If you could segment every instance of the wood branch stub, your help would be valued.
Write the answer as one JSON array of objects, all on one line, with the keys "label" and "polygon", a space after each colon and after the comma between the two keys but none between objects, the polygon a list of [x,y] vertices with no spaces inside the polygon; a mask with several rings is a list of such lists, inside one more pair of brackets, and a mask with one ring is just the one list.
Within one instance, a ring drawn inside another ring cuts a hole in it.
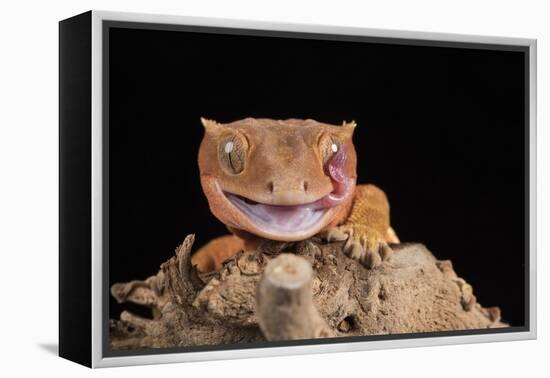
[{"label": "wood branch stub", "polygon": [[313,271],[308,261],[301,257],[286,253],[280,255],[268,263],[258,287],[256,299],[258,323],[267,340],[274,341],[319,338],[336,336],[335,332],[331,329],[316,309],[312,297],[312,281]]}]

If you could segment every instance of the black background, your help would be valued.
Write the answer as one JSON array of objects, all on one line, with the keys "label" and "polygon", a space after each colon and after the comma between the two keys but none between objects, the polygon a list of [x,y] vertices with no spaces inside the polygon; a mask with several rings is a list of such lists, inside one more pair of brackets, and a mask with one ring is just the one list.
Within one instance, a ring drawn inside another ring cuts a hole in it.
[{"label": "black background", "polygon": [[[390,197],[392,223],[402,241],[422,242],[440,259],[451,259],[458,274],[473,285],[477,298],[485,306],[500,305],[505,320],[518,327],[525,324],[525,149],[525,53],[518,51],[423,46],[165,31],[111,28],[109,43],[109,274],[110,284],[145,278],[157,272],[160,264],[173,255],[175,248],[188,233],[196,233],[195,249],[227,230],[210,212],[198,180],[197,153],[203,131],[199,116],[227,122],[247,117],[290,118],[312,118],[322,122],[339,124],[344,120],[356,120],[358,125],[354,139],[358,155],[358,183],[375,183]],[[117,317],[124,307],[110,299],[110,317]]]}]

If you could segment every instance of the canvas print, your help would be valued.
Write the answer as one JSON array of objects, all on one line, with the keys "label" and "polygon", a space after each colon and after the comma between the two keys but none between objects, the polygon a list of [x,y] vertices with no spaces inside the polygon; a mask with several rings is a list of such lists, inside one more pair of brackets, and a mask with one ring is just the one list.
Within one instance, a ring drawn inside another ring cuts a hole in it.
[{"label": "canvas print", "polygon": [[393,338],[508,332],[526,327],[528,224],[526,183],[528,172],[525,85],[526,62],[524,52],[493,46],[446,46],[417,41],[332,38],[323,35],[273,34],[203,28],[165,28],[112,21],[104,30],[105,156],[107,171],[104,233],[106,354],[198,350],[214,347],[237,348],[360,341]]}]

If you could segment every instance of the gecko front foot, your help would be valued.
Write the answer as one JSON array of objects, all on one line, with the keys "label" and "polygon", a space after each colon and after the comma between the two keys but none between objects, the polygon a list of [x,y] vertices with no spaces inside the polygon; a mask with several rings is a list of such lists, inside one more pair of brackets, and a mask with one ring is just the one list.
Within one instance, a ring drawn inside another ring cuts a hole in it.
[{"label": "gecko front foot", "polygon": [[331,228],[323,232],[319,236],[328,242],[339,241],[345,241],[343,248],[344,253],[351,258],[358,260],[366,267],[370,269],[379,266],[383,261],[387,260],[393,251],[384,238],[378,231],[368,227],[360,225],[342,225],[342,226]]}]

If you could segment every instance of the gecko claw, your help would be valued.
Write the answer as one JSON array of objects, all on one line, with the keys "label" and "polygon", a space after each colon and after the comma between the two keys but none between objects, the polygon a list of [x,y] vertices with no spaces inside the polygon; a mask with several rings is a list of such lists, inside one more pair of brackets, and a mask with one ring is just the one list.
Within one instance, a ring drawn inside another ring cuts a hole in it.
[{"label": "gecko claw", "polygon": [[361,226],[346,226],[342,226],[329,229],[320,234],[320,238],[328,242],[339,241],[345,241],[343,248],[343,252],[349,257],[358,261],[367,268],[371,269],[380,265],[390,257],[393,252],[391,248],[385,240],[381,237],[377,231],[367,227]]},{"label": "gecko claw", "polygon": [[356,260],[361,260],[362,256],[364,256],[365,252],[364,248],[362,247],[360,243],[350,238],[344,247],[344,253],[349,257]]},{"label": "gecko claw", "polygon": [[345,241],[350,237],[348,236],[350,235],[336,227],[334,227],[326,230],[318,234],[318,236],[320,239],[330,243],[331,242]]}]

